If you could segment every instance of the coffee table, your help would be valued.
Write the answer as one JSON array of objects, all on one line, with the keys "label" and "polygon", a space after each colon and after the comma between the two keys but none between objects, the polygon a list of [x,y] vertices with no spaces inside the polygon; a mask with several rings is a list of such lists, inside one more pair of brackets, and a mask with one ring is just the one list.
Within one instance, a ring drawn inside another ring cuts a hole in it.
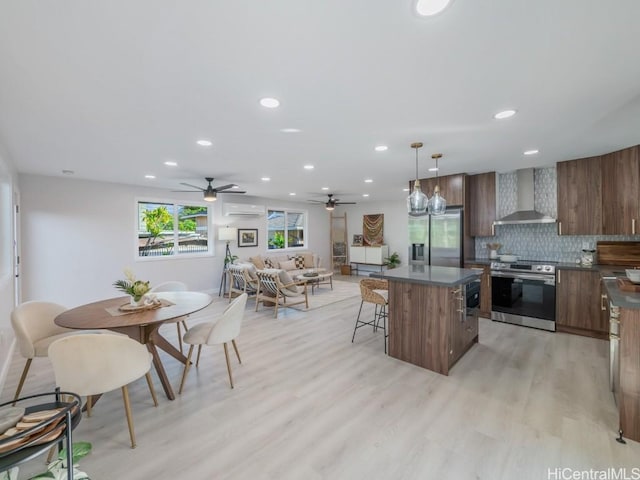
[{"label": "coffee table", "polygon": [[295,279],[298,283],[306,283],[307,285],[311,285],[312,291],[312,296],[314,293],[314,289],[322,284],[328,284],[331,286],[331,290],[333,290],[333,286],[332,281],[333,273],[332,271],[328,272],[318,272],[313,276],[302,274],[296,276]]}]

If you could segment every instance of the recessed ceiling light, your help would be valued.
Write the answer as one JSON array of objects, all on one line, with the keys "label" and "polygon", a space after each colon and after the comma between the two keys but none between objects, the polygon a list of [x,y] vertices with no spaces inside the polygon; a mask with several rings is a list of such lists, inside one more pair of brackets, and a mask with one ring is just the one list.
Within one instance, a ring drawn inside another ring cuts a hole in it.
[{"label": "recessed ceiling light", "polygon": [[435,15],[439,13],[447,7],[451,0],[417,0],[416,5],[416,11],[419,15],[424,16],[431,16]]},{"label": "recessed ceiling light", "polygon": [[301,131],[300,129],[294,128],[284,128],[280,130],[280,131],[284,133],[300,133]]},{"label": "recessed ceiling light", "polygon": [[261,180],[265,182],[267,182],[271,180],[271,178],[269,177],[262,177]]},{"label": "recessed ceiling light", "polygon": [[200,141],[199,139],[196,143],[201,146],[211,146],[212,144],[212,142],[208,140],[202,139]]},{"label": "recessed ceiling light", "polygon": [[407,192],[411,189],[408,188],[403,188],[403,192]]},{"label": "recessed ceiling light", "polygon": [[312,165],[306,165],[305,164],[304,169],[309,170],[313,170],[314,168],[314,166]]},{"label": "recessed ceiling light", "polygon": [[297,194],[295,192],[291,192],[290,191],[289,196],[294,196]]},{"label": "recessed ceiling light", "polygon": [[163,163],[167,166],[174,167],[178,165],[177,162],[173,161],[166,161]]},{"label": "recessed ceiling light", "polygon": [[531,149],[523,152],[524,155],[534,155],[539,153],[539,150],[535,149]]},{"label": "recessed ceiling light", "polygon": [[511,117],[515,115],[516,114],[516,110],[508,109],[510,110],[506,110],[496,113],[494,116],[495,119],[506,119]]},{"label": "recessed ceiling light", "polygon": [[437,167],[432,167],[428,169],[428,171],[433,172],[435,172],[439,170]]},{"label": "recessed ceiling light", "polygon": [[361,196],[365,197],[369,197],[369,194],[364,194]]},{"label": "recessed ceiling light", "polygon": [[267,98],[261,98],[260,103],[263,107],[270,108],[277,108],[280,104],[280,103],[277,99],[273,98],[265,97]]},{"label": "recessed ceiling light", "polygon": [[145,175],[145,178],[148,179],[154,179],[157,177],[154,175]]},{"label": "recessed ceiling light", "polygon": [[321,190],[325,191],[329,190],[329,187],[322,187]]},{"label": "recessed ceiling light", "polygon": [[384,145],[379,145],[374,148],[376,152],[377,151],[380,152],[388,150],[388,146]]},{"label": "recessed ceiling light", "polygon": [[373,180],[371,179],[365,179],[364,182],[367,183],[373,183]]},{"label": "recessed ceiling light", "polygon": [[65,169],[61,172],[65,175],[74,175],[75,172],[72,170]]}]

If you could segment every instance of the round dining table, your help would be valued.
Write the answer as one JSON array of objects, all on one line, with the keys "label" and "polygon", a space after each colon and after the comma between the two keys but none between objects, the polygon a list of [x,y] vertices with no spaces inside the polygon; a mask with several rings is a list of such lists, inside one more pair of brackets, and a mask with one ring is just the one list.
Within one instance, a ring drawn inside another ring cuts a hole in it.
[{"label": "round dining table", "polygon": [[161,300],[166,300],[161,307],[136,310],[132,311],[120,311],[121,307],[126,310],[130,297],[119,297],[83,305],[66,311],[57,316],[54,321],[58,325],[66,328],[87,330],[94,329],[105,329],[124,334],[146,345],[153,358],[154,366],[167,397],[172,401],[176,398],[158,353],[158,347],[182,363],[186,364],[188,358],[159,333],[159,327],[165,323],[179,321],[190,314],[206,308],[214,300],[210,295],[200,292],[156,292],[156,297]]}]

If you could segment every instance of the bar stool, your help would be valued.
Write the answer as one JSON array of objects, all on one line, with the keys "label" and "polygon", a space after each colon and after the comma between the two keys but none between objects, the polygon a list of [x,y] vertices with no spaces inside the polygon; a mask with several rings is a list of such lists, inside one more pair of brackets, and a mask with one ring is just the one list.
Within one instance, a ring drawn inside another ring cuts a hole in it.
[{"label": "bar stool", "polygon": [[[385,355],[387,352],[387,331],[386,327],[387,319],[388,291],[388,284],[387,280],[381,279],[368,278],[360,280],[361,299],[361,303],[352,338],[352,344],[354,341],[357,329],[367,325],[373,326],[373,331],[376,332],[378,328],[382,329],[384,334],[384,343]],[[365,302],[375,304],[373,320],[369,321],[360,320],[362,308]],[[382,326],[379,325],[382,320]]]}]

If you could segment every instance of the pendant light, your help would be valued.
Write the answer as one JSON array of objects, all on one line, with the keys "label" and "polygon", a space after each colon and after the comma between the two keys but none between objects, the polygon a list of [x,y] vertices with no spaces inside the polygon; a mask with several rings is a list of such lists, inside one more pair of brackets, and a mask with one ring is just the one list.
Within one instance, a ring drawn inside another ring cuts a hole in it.
[{"label": "pendant light", "polygon": [[439,186],[438,181],[438,160],[442,157],[441,153],[432,154],[432,158],[436,160],[436,184],[434,189],[434,193],[428,203],[428,212],[433,215],[440,215],[445,213],[446,207],[446,201],[440,194]]},{"label": "pendant light", "polygon": [[427,196],[421,191],[420,182],[418,178],[418,149],[422,147],[424,143],[418,142],[411,144],[411,148],[415,149],[416,153],[416,178],[413,186],[413,190],[407,199],[407,207],[409,215],[421,215],[426,213],[429,200]]}]

